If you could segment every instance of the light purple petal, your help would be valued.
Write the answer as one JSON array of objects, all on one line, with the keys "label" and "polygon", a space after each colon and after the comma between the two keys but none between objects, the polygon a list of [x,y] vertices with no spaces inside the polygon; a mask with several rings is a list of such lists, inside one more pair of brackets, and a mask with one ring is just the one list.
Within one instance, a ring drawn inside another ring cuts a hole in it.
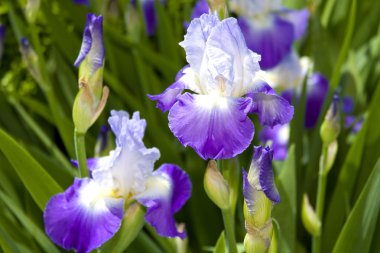
[{"label": "light purple petal", "polygon": [[87,178],[82,179],[75,179],[73,185],[68,188],[64,193],[58,194],[52,197],[45,208],[44,215],[45,229],[48,236],[57,244],[67,250],[77,250],[77,253],[87,253],[99,247],[113,236],[119,229],[123,215],[124,199],[102,198],[95,199],[87,198],[86,192],[92,192],[98,190],[98,188],[93,189],[95,182]]},{"label": "light purple petal", "polygon": [[[274,183],[274,176],[272,167],[273,151],[268,147],[264,148],[260,146],[254,146],[254,152],[251,164],[249,173],[249,177],[258,177],[256,176],[258,173],[258,176],[260,187],[259,189],[263,191],[269,199],[275,203],[280,203],[280,197],[277,189]],[[251,176],[251,172],[254,176]],[[253,186],[257,188],[254,184]]]},{"label": "light purple petal", "polygon": [[284,124],[286,125],[277,125],[272,128],[267,126],[262,129],[260,133],[260,140],[265,143],[271,142],[271,148],[274,152],[273,156],[274,160],[285,160],[287,155],[288,146],[290,130],[289,128],[289,124]]},{"label": "light purple petal", "polygon": [[302,38],[306,31],[308,26],[308,19],[310,14],[307,8],[303,8],[305,9],[297,10],[293,10],[287,9],[283,11],[282,10],[281,16],[283,19],[289,22],[293,25],[295,40]]},{"label": "light purple petal", "polygon": [[257,113],[261,124],[272,127],[278,124],[285,124],[289,122],[292,118],[294,113],[294,109],[292,105],[290,105],[288,101],[280,96],[276,95],[269,85],[262,83],[261,90],[256,89],[256,91],[248,94],[248,96],[252,98],[253,104],[251,111],[253,113]]},{"label": "light purple petal", "polygon": [[189,65],[187,65],[178,72],[174,83],[166,89],[163,93],[156,95],[148,95],[149,98],[154,101],[158,101],[156,107],[160,109],[161,111],[165,112],[169,110],[174,104],[177,100],[177,96],[181,94],[184,89],[188,88],[188,84],[184,82],[182,76],[183,78],[185,74],[184,71],[186,71],[189,67]]},{"label": "light purple petal", "polygon": [[262,25],[254,20],[251,21],[243,17],[239,17],[238,21],[245,38],[248,48],[261,55],[260,67],[265,70],[272,68],[281,62],[283,58],[291,52],[291,48],[294,41],[294,32],[292,24],[275,15],[270,15],[267,20],[268,24]]},{"label": "light purple petal", "polygon": [[78,68],[80,64],[87,56],[89,62],[91,65],[91,72],[95,73],[97,69],[103,65],[104,56],[105,52],[103,38],[103,16],[97,16],[94,14],[88,14],[87,17],[86,25],[84,30],[82,43],[80,51],[78,56],[74,64]]},{"label": "light purple petal", "polygon": [[255,194],[255,190],[253,186],[249,183],[247,172],[243,169],[242,168],[243,180],[243,195],[245,199],[248,209],[251,212],[253,212],[257,194]]},{"label": "light purple petal", "polygon": [[169,127],[174,134],[184,146],[190,146],[204,159],[224,159],[231,158],[243,152],[250,144],[254,134],[254,127],[252,122],[247,116],[251,106],[252,102],[250,98],[238,98],[218,97],[210,95],[195,95],[186,93],[179,97],[177,101],[169,112]]},{"label": "light purple petal", "polygon": [[178,237],[182,238],[186,237],[186,232],[181,232],[177,230],[174,218],[174,214],[179,211],[189,198],[190,197],[192,188],[189,176],[177,166],[172,164],[163,164],[158,170],[154,172],[151,178],[147,180],[146,185],[147,188],[145,192],[137,196],[136,199],[143,205],[147,207],[147,212],[145,216],[146,221],[155,228],[159,235],[169,237]]},{"label": "light purple petal", "polygon": [[220,22],[217,16],[213,15],[204,14],[199,18],[197,18],[191,21],[186,34],[183,41],[179,44],[185,49],[186,53],[186,58],[191,67],[195,72],[200,73],[202,60],[203,59],[204,51],[206,46],[206,42],[210,34],[212,29]]},{"label": "light purple petal", "polygon": [[306,100],[305,121],[305,128],[313,128],[317,122],[321,110],[325,99],[327,95],[329,84],[327,80],[324,76],[319,73],[315,73],[309,77],[307,83],[307,96]]}]

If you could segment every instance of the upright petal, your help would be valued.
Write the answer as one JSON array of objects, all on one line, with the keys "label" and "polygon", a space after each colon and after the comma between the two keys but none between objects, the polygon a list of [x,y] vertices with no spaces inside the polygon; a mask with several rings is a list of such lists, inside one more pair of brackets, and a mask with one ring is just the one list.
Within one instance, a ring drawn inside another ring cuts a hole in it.
[{"label": "upright petal", "polygon": [[135,198],[143,205],[147,207],[147,212],[145,216],[146,221],[155,228],[159,235],[169,237],[178,237],[182,238],[186,237],[186,232],[179,232],[176,227],[174,218],[174,214],[179,211],[189,198],[190,197],[192,188],[189,176],[177,166],[172,164],[163,164],[159,169],[155,171],[151,177],[145,182],[146,186],[146,190]]},{"label": "upright petal", "polygon": [[274,160],[285,160],[287,155],[290,130],[289,124],[284,124],[286,125],[277,125],[272,128],[267,126],[262,129],[260,133],[260,140],[269,145],[268,143],[271,143],[271,148],[274,152],[273,156]]},{"label": "upright petal", "polygon": [[253,105],[251,109],[251,113],[257,113],[261,124],[272,127],[278,124],[285,124],[289,122],[292,118],[294,113],[294,109],[292,105],[290,105],[288,101],[280,96],[276,95],[276,94],[270,86],[264,83],[260,83],[260,89],[256,89],[255,92],[250,93],[247,95],[253,99]]},{"label": "upright petal", "polygon": [[281,17],[285,20],[289,22],[293,25],[294,31],[295,40],[302,38],[306,31],[308,26],[308,19],[310,14],[307,8],[303,8],[305,9],[298,10],[294,10],[286,9],[281,12]]},{"label": "upright petal", "polygon": [[292,24],[275,15],[269,15],[265,20],[261,21],[253,20],[249,20],[243,17],[239,17],[238,21],[247,43],[248,48],[261,55],[260,68],[266,70],[272,68],[281,62],[286,55],[290,53],[294,39],[294,29]]},{"label": "upright petal", "polygon": [[75,179],[74,183],[63,193],[53,196],[47,204],[44,213],[45,230],[49,237],[57,244],[67,250],[77,250],[77,253],[87,253],[99,247],[113,236],[119,229],[123,215],[124,200],[110,197],[96,182],[91,179],[86,178],[82,179]]},{"label": "upright petal", "polygon": [[194,95],[186,93],[179,97],[177,102],[173,106],[169,113],[169,127],[174,134],[184,146],[190,146],[204,159],[225,159],[233,157],[243,152],[250,145],[254,132],[254,127],[247,115],[251,107],[252,102],[250,98],[235,98],[221,97],[210,95]]},{"label": "upright petal", "polygon": [[183,41],[179,44],[184,48],[186,52],[186,58],[191,67],[196,73],[200,73],[202,61],[207,40],[209,36],[211,31],[220,21],[216,15],[203,14],[200,18],[195,19],[190,23]]},{"label": "upright petal", "polygon": [[[226,90],[225,94],[231,96],[238,97],[245,95],[245,91],[252,85],[256,72],[260,70],[259,64],[260,56],[248,49],[243,35],[236,19],[234,18],[227,18],[214,27],[210,34],[209,39],[207,40],[205,52],[207,56],[207,74],[203,74],[204,70],[201,70],[201,74],[200,78],[202,82],[208,81],[208,86],[212,83],[209,79],[213,80],[222,77]],[[204,78],[204,76],[211,74],[211,78]]]}]

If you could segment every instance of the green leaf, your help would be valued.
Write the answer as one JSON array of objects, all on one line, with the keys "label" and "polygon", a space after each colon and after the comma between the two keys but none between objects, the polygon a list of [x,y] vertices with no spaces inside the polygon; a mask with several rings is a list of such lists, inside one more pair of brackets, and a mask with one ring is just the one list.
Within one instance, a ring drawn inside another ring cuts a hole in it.
[{"label": "green leaf", "polygon": [[380,161],[379,159],[362,192],[349,216],[337,241],[334,248],[333,253],[343,253],[347,252],[354,253],[364,253],[369,252],[373,236],[376,226],[380,208],[380,199],[378,195],[378,191],[380,188]]},{"label": "green leaf", "polygon": [[38,206],[39,206],[42,211],[50,197],[57,193],[62,192],[62,189],[57,183],[41,166],[31,155],[6,133],[0,128],[0,149],[6,157],[13,167]]},{"label": "green leaf", "polygon": [[43,231],[27,216],[22,209],[15,204],[12,199],[5,194],[1,191],[0,192],[0,197],[3,201],[17,218],[20,222],[25,228],[34,238],[43,249],[47,252],[55,253],[59,253],[60,252],[54,245],[47,237]]},{"label": "green leaf", "polygon": [[9,235],[7,231],[4,231],[2,227],[0,225],[0,244],[1,248],[4,252],[5,253],[22,253],[22,252],[17,245],[17,244]]},{"label": "green leaf", "polygon": [[214,253],[226,253],[226,244],[225,239],[224,232],[223,230],[215,246],[215,248],[213,252]]},{"label": "green leaf", "polygon": [[286,161],[284,163],[281,169],[281,172],[278,177],[278,181],[276,183],[278,189],[281,197],[281,202],[273,207],[273,216],[279,225],[278,238],[278,252],[287,252],[291,253],[295,252],[296,246],[296,228],[297,206],[297,199],[296,201],[297,193],[296,173],[295,162],[295,149],[293,144],[289,149]]}]

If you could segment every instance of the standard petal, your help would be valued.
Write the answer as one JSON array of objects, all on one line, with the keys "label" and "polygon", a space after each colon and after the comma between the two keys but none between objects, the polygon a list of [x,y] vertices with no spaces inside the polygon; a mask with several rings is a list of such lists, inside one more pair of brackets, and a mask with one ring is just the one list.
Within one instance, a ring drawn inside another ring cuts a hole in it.
[{"label": "standard petal", "polygon": [[189,176],[177,166],[172,164],[163,164],[158,170],[154,172],[152,176],[145,181],[146,190],[135,197],[141,204],[147,207],[147,212],[145,216],[146,221],[155,228],[159,235],[169,237],[178,237],[182,238],[186,237],[186,233],[177,231],[174,214],[179,211],[189,198],[190,197],[192,188]]},{"label": "standard petal", "polygon": [[[209,85],[215,80],[222,77],[226,89],[225,94],[239,97],[246,94],[244,93],[252,83],[255,76],[256,72],[260,70],[259,64],[260,56],[248,49],[243,35],[236,19],[234,18],[227,18],[221,22],[214,28],[210,34],[205,51],[207,58],[207,69],[206,71],[202,69],[200,78],[202,83],[207,79]],[[218,82],[214,83],[219,86]]]},{"label": "standard petal", "polygon": [[264,83],[261,83],[259,89],[256,87],[254,92],[248,94],[248,96],[252,98],[253,104],[251,110],[252,113],[257,113],[261,124],[272,127],[279,124],[285,124],[289,122],[292,118],[294,113],[294,106],[290,105],[288,101],[280,96],[276,95],[276,94],[270,86]]},{"label": "standard petal", "polygon": [[179,97],[177,101],[169,112],[169,127],[174,134],[184,146],[190,146],[204,159],[225,159],[233,157],[243,152],[250,144],[254,134],[254,127],[252,122],[247,116],[252,102],[250,98],[237,98],[219,97],[211,95],[195,95],[186,93]]},{"label": "standard petal", "polygon": [[273,156],[274,160],[285,160],[285,159],[287,155],[288,146],[290,131],[289,124],[284,124],[286,125],[277,125],[272,128],[267,126],[262,129],[260,133],[260,140],[265,143],[271,143],[271,148],[274,152]]},{"label": "standard petal", "polygon": [[294,41],[294,29],[291,23],[288,22],[275,15],[269,15],[264,23],[253,20],[249,20],[243,17],[239,17],[238,21],[247,43],[248,48],[261,55],[260,67],[265,70],[272,68],[281,62],[286,55],[290,53],[292,45]]},{"label": "standard petal", "polygon": [[74,183],[63,193],[53,196],[47,204],[44,213],[45,230],[48,236],[57,244],[67,250],[77,250],[77,253],[87,253],[100,246],[114,235],[119,229],[123,215],[124,200],[102,196],[102,190],[93,179],[83,178],[85,179],[75,179]]},{"label": "standard petal", "polygon": [[307,8],[303,8],[305,9],[298,10],[294,10],[286,9],[281,12],[281,17],[285,20],[289,22],[293,25],[295,40],[302,38],[306,31],[308,26],[308,19],[310,14]]},{"label": "standard petal", "polygon": [[262,190],[270,200],[276,203],[280,203],[280,197],[277,189],[274,183],[274,178],[272,166],[273,152],[269,147],[264,148],[260,146],[254,146],[254,152],[251,164],[249,171],[248,178],[250,184],[258,190]]},{"label": "standard petal", "polygon": [[185,35],[184,40],[179,44],[185,49],[186,53],[186,58],[191,67],[196,73],[200,73],[201,65],[207,40],[209,36],[211,31],[220,21],[216,15],[203,14],[200,18],[195,18],[197,19],[192,20],[187,30],[187,34]]}]

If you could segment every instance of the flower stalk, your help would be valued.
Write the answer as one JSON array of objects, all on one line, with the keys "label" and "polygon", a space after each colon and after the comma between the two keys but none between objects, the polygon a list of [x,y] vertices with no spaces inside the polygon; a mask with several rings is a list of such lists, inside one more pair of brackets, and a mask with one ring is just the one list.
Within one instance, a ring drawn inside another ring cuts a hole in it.
[{"label": "flower stalk", "polygon": [[79,170],[78,171],[79,177],[88,177],[89,175],[87,164],[87,160],[85,144],[85,134],[81,133],[80,133],[75,130],[74,136],[75,148],[76,155],[78,163]]}]

